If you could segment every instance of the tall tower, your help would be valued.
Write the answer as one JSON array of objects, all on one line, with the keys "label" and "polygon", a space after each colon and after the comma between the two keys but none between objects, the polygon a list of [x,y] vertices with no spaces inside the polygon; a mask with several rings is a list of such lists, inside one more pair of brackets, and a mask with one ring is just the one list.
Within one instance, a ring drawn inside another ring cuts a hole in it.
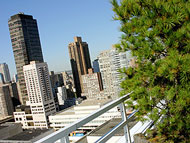
[{"label": "tall tower", "polygon": [[8,65],[6,63],[2,63],[1,65],[0,63],[0,72],[3,76],[4,82],[6,82],[6,83],[11,81],[9,70]]},{"label": "tall tower", "polygon": [[93,61],[93,65],[94,73],[100,72],[99,66],[99,62],[98,59],[96,59]]},{"label": "tall tower", "polygon": [[30,15],[26,15],[22,13],[18,13],[20,14],[12,15],[8,22],[10,34],[15,61],[17,72],[19,84],[21,95],[21,103],[24,104],[25,104],[28,99],[24,77],[23,70],[23,66],[27,65],[31,62],[29,61],[36,61],[43,62],[43,58],[40,41],[38,29],[37,25],[37,21]]},{"label": "tall tower", "polygon": [[[24,75],[26,83],[27,90],[29,98],[29,102],[26,103],[29,105],[30,105],[31,113],[31,114],[33,121],[32,128],[36,128],[39,127],[44,128],[48,128],[48,116],[56,112],[56,110],[53,95],[50,80],[49,76],[49,72],[48,67],[46,63],[40,63],[33,61],[30,64],[23,67]],[[14,113],[16,119],[16,113]]]},{"label": "tall tower", "polygon": [[118,96],[121,90],[120,85],[121,81],[122,81],[120,77],[121,77],[121,72],[120,74],[119,69],[123,68],[127,68],[128,61],[127,60],[126,52],[118,52],[116,48],[114,47],[113,46],[110,50],[106,50],[101,52],[98,57],[100,70],[102,76],[103,86],[105,93],[107,96],[111,96],[114,99],[118,98]]},{"label": "tall tower", "polygon": [[87,42],[83,42],[81,37],[74,37],[74,42],[69,44],[68,49],[69,47],[69,52],[71,64],[74,80],[76,90],[78,98],[81,94],[83,90],[82,81],[82,75],[88,74],[88,69],[91,68],[91,63],[89,51]]},{"label": "tall tower", "polygon": [[13,108],[13,104],[11,98],[9,86],[10,85],[0,84],[0,116],[1,118],[4,117],[8,116],[13,114],[14,109]]},{"label": "tall tower", "polygon": [[103,90],[103,86],[102,82],[101,73],[99,72],[94,73],[93,69],[88,69],[88,71],[89,73],[85,75],[82,75],[83,85],[84,93],[83,91],[82,95],[87,97],[88,98],[95,99],[100,98],[98,99],[104,98],[103,93],[104,93]]}]

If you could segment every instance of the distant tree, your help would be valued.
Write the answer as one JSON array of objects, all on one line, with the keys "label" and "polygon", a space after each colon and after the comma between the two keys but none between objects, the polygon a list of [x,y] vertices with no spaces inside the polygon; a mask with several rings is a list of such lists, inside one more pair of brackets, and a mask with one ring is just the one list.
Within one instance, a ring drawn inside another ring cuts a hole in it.
[{"label": "distant tree", "polygon": [[[190,142],[190,1],[188,0],[113,0],[111,1],[115,14],[114,19],[121,21],[121,26],[120,30],[123,32],[121,39],[120,44],[115,44],[117,48],[123,51],[131,50],[132,55],[136,57],[136,66],[127,69],[122,71],[126,75],[124,80],[121,85],[123,89],[121,95],[134,91],[131,96],[131,100],[127,102],[130,107],[140,110],[137,114],[138,119],[145,120],[144,115],[148,115],[150,119],[156,122],[160,117],[164,120],[156,123],[157,142]],[[133,104],[135,100],[135,104]]]}]

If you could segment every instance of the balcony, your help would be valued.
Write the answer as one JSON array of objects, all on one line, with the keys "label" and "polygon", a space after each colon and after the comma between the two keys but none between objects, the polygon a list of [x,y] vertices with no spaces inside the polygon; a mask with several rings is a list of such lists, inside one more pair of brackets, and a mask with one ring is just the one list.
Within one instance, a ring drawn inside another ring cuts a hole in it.
[{"label": "balcony", "polygon": [[138,112],[138,111],[134,111],[128,116],[127,117],[126,110],[124,103],[130,96],[131,93],[128,94],[107,104],[93,113],[84,118],[77,121],[68,126],[65,127],[37,141],[36,143],[52,143],[56,142],[65,143],[70,143],[69,136],[69,134],[96,118],[109,110],[117,106],[120,108],[121,115],[122,119],[120,123],[115,126],[110,130],[95,141],[97,143],[104,143],[108,141],[117,133],[122,130],[123,130],[123,132],[124,136],[120,137],[121,138],[115,142],[120,143],[130,143],[134,142],[133,134],[134,135],[138,133],[144,133],[152,124],[152,122],[151,121],[147,121],[144,123],[140,122],[140,121],[135,124],[130,130],[128,124],[131,121],[135,115],[136,112]]}]

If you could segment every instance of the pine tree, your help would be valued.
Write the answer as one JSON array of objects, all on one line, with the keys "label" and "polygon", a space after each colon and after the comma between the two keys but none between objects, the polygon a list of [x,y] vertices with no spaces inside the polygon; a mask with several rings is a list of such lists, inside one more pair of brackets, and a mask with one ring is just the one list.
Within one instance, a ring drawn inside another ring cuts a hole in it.
[{"label": "pine tree", "polygon": [[[138,109],[137,117],[141,120],[145,120],[144,115],[148,115],[156,124],[156,129],[157,137],[159,137],[159,142],[190,142],[190,1],[188,0],[113,0],[111,1],[115,14],[114,19],[120,21],[121,25],[120,29],[123,33],[120,40],[120,43],[115,46],[120,50],[125,51],[130,50],[135,58],[136,56],[136,66],[128,68],[127,70],[121,70],[125,75],[125,80],[120,84],[123,89],[121,94],[123,95],[132,91],[131,100],[127,102],[128,106],[134,109]],[[161,121],[157,122],[159,118],[163,118]],[[134,105],[134,101],[137,103]]]}]

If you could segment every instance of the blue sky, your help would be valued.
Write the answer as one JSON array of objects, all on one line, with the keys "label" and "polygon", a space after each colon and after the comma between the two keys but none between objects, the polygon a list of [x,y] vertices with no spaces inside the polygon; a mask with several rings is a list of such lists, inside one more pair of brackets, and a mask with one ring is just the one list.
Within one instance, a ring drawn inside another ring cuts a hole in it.
[{"label": "blue sky", "polygon": [[81,36],[83,40],[88,43],[92,62],[95,59],[101,51],[111,48],[112,45],[118,42],[121,34],[119,31],[119,22],[113,20],[114,13],[112,11],[112,7],[109,0],[1,0],[0,3],[0,63],[6,62],[8,64],[11,75],[16,73],[16,68],[9,34],[8,25],[8,20],[11,16],[20,12],[31,15],[37,20],[41,43],[44,59],[48,64],[50,70],[54,70],[55,72],[62,71],[70,69],[70,63],[68,49],[68,44],[73,41],[73,36]]}]

